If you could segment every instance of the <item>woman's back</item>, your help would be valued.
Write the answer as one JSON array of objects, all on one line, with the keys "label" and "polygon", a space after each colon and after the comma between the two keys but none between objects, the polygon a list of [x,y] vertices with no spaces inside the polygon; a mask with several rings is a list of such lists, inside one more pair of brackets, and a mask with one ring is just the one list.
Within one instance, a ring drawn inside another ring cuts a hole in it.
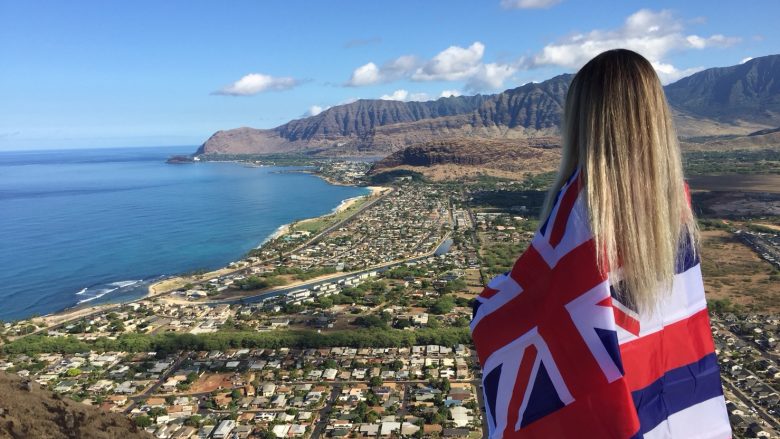
[{"label": "woman's back", "polygon": [[567,98],[561,173],[545,208],[543,223],[529,247],[510,272],[493,280],[475,302],[471,331],[483,371],[483,386],[491,437],[731,437],[707,313],[696,244],[696,226],[686,198],[677,145],[660,88],[651,66],[641,56],[627,51],[609,51],[592,60],[575,76]]}]

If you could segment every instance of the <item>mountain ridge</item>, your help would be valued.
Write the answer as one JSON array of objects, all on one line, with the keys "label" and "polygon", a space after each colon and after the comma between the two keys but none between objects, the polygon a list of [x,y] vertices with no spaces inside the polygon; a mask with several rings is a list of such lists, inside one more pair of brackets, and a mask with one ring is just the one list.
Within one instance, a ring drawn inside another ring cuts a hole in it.
[{"label": "mountain ridge", "polygon": [[[565,73],[538,83],[530,83],[495,94],[451,97],[422,102],[410,102],[364,99],[330,108],[315,116],[295,120],[271,129],[240,128],[215,132],[197,151],[198,155],[297,153],[326,156],[387,156],[408,146],[446,139],[478,138],[483,139],[520,139],[556,136],[560,125],[566,93],[573,74]],[[673,111],[681,138],[716,135],[743,135],[756,131],[780,126],[780,55],[767,55],[734,66],[705,69],[664,87]]]}]

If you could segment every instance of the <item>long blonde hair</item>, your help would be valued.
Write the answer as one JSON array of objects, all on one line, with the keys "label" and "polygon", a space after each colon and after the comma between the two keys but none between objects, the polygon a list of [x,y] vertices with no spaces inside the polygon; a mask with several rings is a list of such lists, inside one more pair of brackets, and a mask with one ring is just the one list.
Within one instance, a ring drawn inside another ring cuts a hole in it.
[{"label": "long blonde hair", "polygon": [[567,95],[562,130],[563,144],[562,159],[558,177],[548,196],[542,212],[542,219],[549,215],[557,193],[574,170],[579,166],[586,198],[591,228],[595,243],[597,262],[606,272],[620,266],[622,282],[620,290],[627,303],[643,311],[652,310],[671,285],[675,271],[676,259],[682,246],[696,248],[698,233],[695,219],[687,199],[678,141],[662,86],[651,64],[642,56],[632,51],[618,49],[601,53],[585,65],[573,78]]}]

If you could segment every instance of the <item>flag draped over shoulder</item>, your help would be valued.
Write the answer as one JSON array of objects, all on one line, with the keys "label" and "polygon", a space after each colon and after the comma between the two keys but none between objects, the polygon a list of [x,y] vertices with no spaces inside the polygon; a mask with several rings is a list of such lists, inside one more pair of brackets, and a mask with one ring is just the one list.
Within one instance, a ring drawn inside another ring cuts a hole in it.
[{"label": "flag draped over shoulder", "polygon": [[475,301],[471,332],[483,373],[483,388],[490,438],[546,438],[569,437],[618,438],[730,438],[731,434],[708,317],[698,257],[691,249],[681,251],[672,289],[653,314],[641,315],[622,304],[609,279],[598,270],[578,170],[561,189],[549,217],[510,271],[493,279]]}]

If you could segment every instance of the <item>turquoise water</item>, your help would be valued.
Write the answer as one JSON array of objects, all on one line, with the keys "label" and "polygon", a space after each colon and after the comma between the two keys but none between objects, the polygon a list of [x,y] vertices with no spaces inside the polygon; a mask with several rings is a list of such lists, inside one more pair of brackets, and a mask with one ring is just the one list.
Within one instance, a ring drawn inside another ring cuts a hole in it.
[{"label": "turquoise water", "polygon": [[254,168],[232,163],[164,164],[169,155],[192,152],[194,147],[17,152],[0,152],[0,319],[5,321],[52,313],[78,304],[120,301],[141,297],[150,282],[163,276],[200,269],[215,269],[239,258],[258,245],[283,224],[299,219],[325,214],[339,205],[342,200],[368,193],[366,188],[335,186],[309,174],[282,172],[290,169],[269,167]]}]

